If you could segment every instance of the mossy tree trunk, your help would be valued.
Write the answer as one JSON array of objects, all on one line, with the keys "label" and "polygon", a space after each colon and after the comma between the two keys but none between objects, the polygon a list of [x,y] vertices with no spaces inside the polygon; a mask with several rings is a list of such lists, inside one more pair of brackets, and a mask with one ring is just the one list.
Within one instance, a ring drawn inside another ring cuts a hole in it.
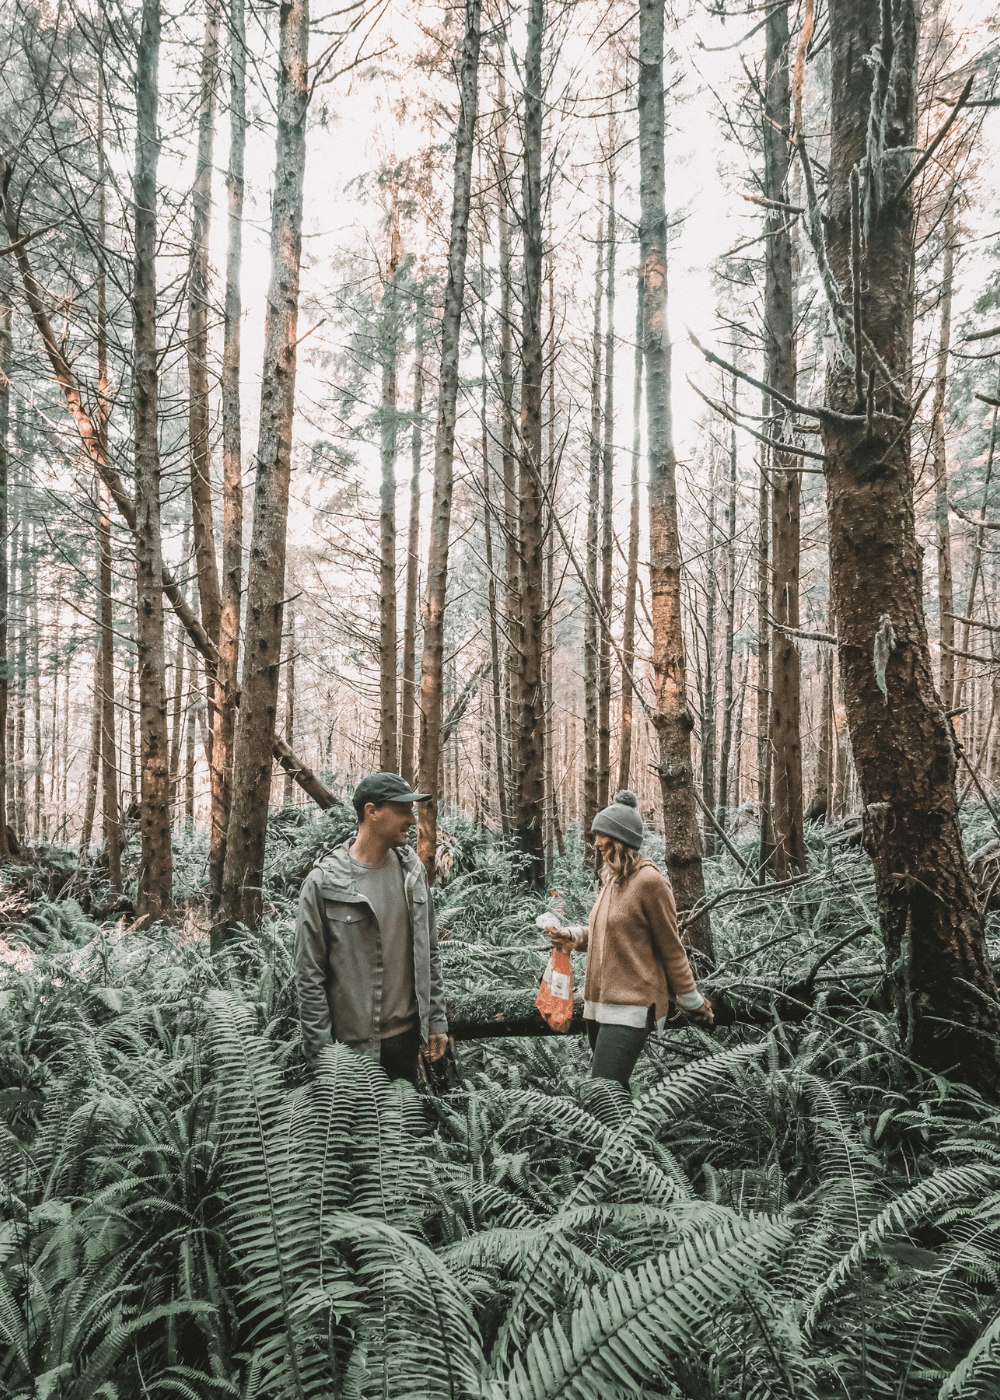
[{"label": "mossy tree trunk", "polygon": [[[827,234],[831,269],[847,299],[852,280],[852,241],[860,247],[861,368],[857,376],[846,355],[829,368],[823,434],[827,476],[831,575],[851,746],[864,805],[864,842],[874,866],[891,990],[907,1052],[935,1072],[951,1072],[989,1092],[1000,1086],[996,1049],[1000,1012],[977,894],[963,848],[956,798],[957,753],[951,726],[934,684],[923,605],[922,550],[916,534],[911,453],[914,205],[907,177],[916,143],[918,18],[915,0],[900,0],[882,12],[861,0],[832,0],[830,11],[832,66],[831,156]],[[861,228],[852,221],[852,178],[860,178]]]}]

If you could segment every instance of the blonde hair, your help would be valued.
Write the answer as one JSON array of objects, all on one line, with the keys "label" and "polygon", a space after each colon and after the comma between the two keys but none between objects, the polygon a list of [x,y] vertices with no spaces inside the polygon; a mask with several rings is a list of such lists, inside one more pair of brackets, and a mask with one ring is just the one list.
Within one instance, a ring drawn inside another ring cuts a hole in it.
[{"label": "blonde hair", "polygon": [[644,858],[639,850],[629,846],[623,842],[611,837],[604,837],[610,843],[610,851],[603,856],[599,874],[602,884],[612,883],[620,888],[625,885]]}]

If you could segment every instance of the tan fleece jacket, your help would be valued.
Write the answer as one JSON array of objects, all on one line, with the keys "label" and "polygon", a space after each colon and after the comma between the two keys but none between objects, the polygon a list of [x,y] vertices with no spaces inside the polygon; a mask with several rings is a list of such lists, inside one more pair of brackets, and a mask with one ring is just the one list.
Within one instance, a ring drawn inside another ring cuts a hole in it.
[{"label": "tan fleece jacket", "polygon": [[585,1001],[605,1004],[653,1007],[655,1019],[667,1014],[669,996],[695,992],[696,986],[678,930],[676,910],[671,887],[653,860],[644,859],[622,888],[612,883],[604,885],[590,915],[588,931],[577,941],[576,948],[587,951]]}]

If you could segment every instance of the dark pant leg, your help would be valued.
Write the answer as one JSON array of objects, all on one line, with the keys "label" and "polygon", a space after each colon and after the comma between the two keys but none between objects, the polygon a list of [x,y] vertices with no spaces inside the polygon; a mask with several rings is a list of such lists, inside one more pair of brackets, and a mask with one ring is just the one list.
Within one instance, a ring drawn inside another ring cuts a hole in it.
[{"label": "dark pant leg", "polygon": [[645,1044],[649,1032],[647,1028],[588,1022],[588,1033],[593,1051],[591,1078],[602,1078],[618,1081],[627,1091],[631,1073]]},{"label": "dark pant leg", "polygon": [[381,1066],[390,1079],[405,1079],[416,1086],[418,1082],[418,1057],[421,1044],[420,1032],[418,1027],[402,1034],[384,1039],[380,1042],[380,1060]]}]

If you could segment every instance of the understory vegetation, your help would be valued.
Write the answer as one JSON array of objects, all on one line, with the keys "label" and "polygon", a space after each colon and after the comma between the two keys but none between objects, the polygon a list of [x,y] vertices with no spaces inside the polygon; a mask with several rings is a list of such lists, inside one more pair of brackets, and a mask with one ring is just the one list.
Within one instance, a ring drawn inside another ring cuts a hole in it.
[{"label": "understory vegetation", "polygon": [[[109,1397],[511,1397],[665,1396],[671,1400],[988,1398],[1000,1393],[1000,1116],[995,1105],[912,1064],[877,993],[881,950],[870,869],[858,848],[811,835],[811,878],[784,890],[729,893],[713,909],[717,966],[703,981],[719,1004],[755,1011],[710,1034],[682,1025],[653,1038],[633,1077],[633,1095],[590,1078],[582,1036],[464,1040],[442,1080],[418,1094],[339,1046],[311,1072],[299,1049],[290,949],[298,884],[313,860],[350,828],[341,804],[321,816],[279,815],[271,821],[265,926],[211,957],[197,917],[208,846],[199,834],[177,842],[176,888],[191,896],[188,921],[142,932],[87,917],[68,880],[52,899],[35,864],[5,868],[5,961],[0,972],[0,1393],[6,1400]],[[592,891],[578,839],[569,838],[546,898],[525,889],[515,853],[493,834],[456,819],[450,823],[451,875],[437,894],[445,975],[457,1017],[481,1022],[534,996],[546,957],[534,916],[556,901],[570,921],[585,917]],[[749,885],[730,853],[707,863],[710,898]],[[967,815],[966,846],[974,850],[990,832],[988,812]],[[815,1009],[799,1021],[782,1018],[805,986]],[[735,846],[752,866],[755,829]]]}]

